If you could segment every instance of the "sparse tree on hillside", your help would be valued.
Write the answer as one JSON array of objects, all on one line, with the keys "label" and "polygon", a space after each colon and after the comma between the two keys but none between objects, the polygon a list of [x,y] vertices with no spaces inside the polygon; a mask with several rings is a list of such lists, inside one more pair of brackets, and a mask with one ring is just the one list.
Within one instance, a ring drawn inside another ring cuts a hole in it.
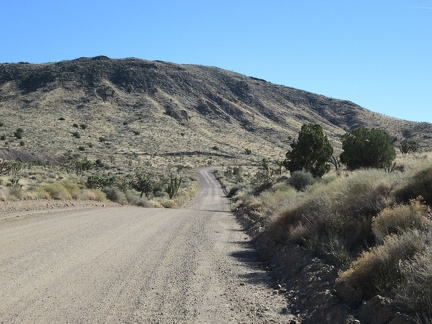
[{"label": "sparse tree on hillside", "polygon": [[142,197],[145,193],[146,197],[148,194],[153,192],[153,189],[155,185],[155,182],[152,175],[144,172],[142,171],[138,171],[135,173],[135,177],[131,183],[131,187],[140,192],[140,197]]},{"label": "sparse tree on hillside", "polygon": [[400,149],[401,153],[404,154],[413,153],[418,151],[420,147],[418,143],[414,141],[409,141],[401,144]]},{"label": "sparse tree on hillside", "polygon": [[384,168],[390,165],[394,160],[396,156],[396,152],[394,148],[391,144],[390,137],[386,132],[378,129],[358,128],[349,133],[346,133],[342,138],[342,145],[343,151],[340,157],[340,161],[350,169],[365,168]]},{"label": "sparse tree on hillside", "polygon": [[330,170],[330,166],[328,163],[333,153],[333,148],[320,125],[311,123],[303,125],[300,132],[297,140],[290,144],[292,150],[286,153],[285,167],[291,172],[304,170],[311,173],[315,177],[321,177]]}]

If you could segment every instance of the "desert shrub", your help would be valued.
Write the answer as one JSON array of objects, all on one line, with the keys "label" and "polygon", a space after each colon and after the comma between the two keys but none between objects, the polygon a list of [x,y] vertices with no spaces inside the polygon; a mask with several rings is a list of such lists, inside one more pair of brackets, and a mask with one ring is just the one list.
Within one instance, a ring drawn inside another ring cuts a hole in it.
[{"label": "desert shrub", "polygon": [[87,188],[92,189],[98,188],[111,187],[115,184],[116,184],[117,180],[115,176],[108,175],[103,173],[97,173],[88,177],[85,184]]},{"label": "desert shrub", "polygon": [[89,190],[84,190],[83,195],[83,197],[89,200],[100,201],[98,202],[106,201],[106,196],[104,192],[103,192],[99,189],[93,189]]},{"label": "desert shrub", "polygon": [[258,195],[259,195],[263,192],[271,189],[273,185],[273,182],[270,180],[266,179],[264,182],[258,183],[255,184],[255,188],[253,190],[253,194],[257,196]]},{"label": "desert shrub", "polygon": [[159,201],[155,200],[153,200],[153,199],[149,201],[149,204],[151,208],[164,208],[164,206],[162,206],[162,205]]},{"label": "desert shrub", "polygon": [[143,195],[147,196],[154,191],[154,187],[156,182],[155,180],[155,176],[142,170],[137,170],[133,179],[131,180],[130,185],[132,188],[140,192],[140,196],[142,199]]},{"label": "desert shrub", "polygon": [[412,230],[399,235],[390,235],[385,238],[383,244],[364,252],[350,265],[349,269],[340,273],[337,282],[343,285],[347,285],[356,289],[360,289],[361,293],[363,299],[368,299],[379,293],[384,294],[388,293],[401,283],[402,277],[399,267],[401,261],[412,259],[417,253],[422,253],[431,242],[432,238],[430,234]]},{"label": "desert shrub", "polygon": [[127,205],[128,203],[128,201],[124,192],[123,192],[117,188],[107,187],[106,187],[101,190],[105,193],[107,199],[108,199],[114,202],[118,203],[122,205]]},{"label": "desert shrub", "polygon": [[298,136],[298,140],[290,144],[291,150],[286,153],[286,159],[284,163],[287,169],[291,172],[305,170],[317,177],[321,177],[330,170],[330,166],[328,162],[333,153],[333,148],[323,130],[319,124],[315,124],[309,123],[302,126]]},{"label": "desert shrub", "polygon": [[432,167],[430,166],[418,172],[410,179],[407,182],[403,187],[396,191],[395,195],[397,199],[401,202],[407,202],[412,199],[416,199],[417,197],[421,196],[427,204],[432,205]]},{"label": "desert shrub", "polygon": [[410,140],[412,141],[409,141],[401,143],[400,148],[401,153],[404,154],[413,153],[417,152],[420,148],[420,146],[417,142]]},{"label": "desert shrub", "polygon": [[85,151],[85,147],[84,146],[80,146],[79,145],[78,150],[83,151]]},{"label": "desert shrub", "polygon": [[1,140],[5,141],[6,140],[6,136],[5,135],[1,135],[0,137],[0,141]]},{"label": "desert shrub", "polygon": [[289,178],[288,182],[291,186],[300,191],[304,191],[306,187],[313,184],[317,181],[310,172],[308,172],[301,170],[303,171],[295,171],[291,173],[291,177]]},{"label": "desert shrub", "polygon": [[417,255],[411,260],[407,260],[401,263],[401,272],[403,279],[401,284],[396,289],[396,300],[403,305],[406,310],[416,312],[422,316],[424,320],[422,322],[427,323],[432,317],[432,261],[432,246],[428,246],[423,253]]},{"label": "desert shrub", "polygon": [[392,164],[396,157],[396,152],[393,146],[392,147],[390,136],[384,131],[377,129],[370,129],[361,127],[355,129],[350,133],[346,133],[342,138],[342,145],[343,151],[340,156],[340,161],[352,170],[360,168],[383,168]]},{"label": "desert shrub", "polygon": [[393,234],[400,234],[409,229],[415,229],[422,230],[431,229],[431,223],[427,217],[428,207],[422,204],[417,200],[412,200],[409,205],[400,205],[393,207],[386,208],[373,218],[372,225],[372,229],[375,236],[379,242],[383,242],[384,238],[388,235]]},{"label": "desert shrub", "polygon": [[141,207],[148,208],[152,206],[150,204],[146,198],[137,197],[137,198],[132,204],[136,206]]},{"label": "desert shrub", "polygon": [[76,138],[80,138],[81,137],[79,133],[80,132],[74,132],[73,131],[72,136]]},{"label": "desert shrub", "polygon": [[175,202],[175,201],[171,199],[165,199],[167,198],[163,199],[158,200],[158,201],[163,208],[174,208],[176,207]]},{"label": "desert shrub", "polygon": [[261,210],[262,206],[262,202],[256,197],[252,195],[243,201],[243,206],[249,209],[250,210],[257,211]]},{"label": "desert shrub", "polygon": [[24,194],[24,193],[21,187],[19,186],[12,186],[9,190],[9,197],[12,197],[16,199],[22,199]]},{"label": "desert shrub", "polygon": [[275,220],[271,223],[269,229],[270,235],[280,242],[285,242],[289,240],[298,243],[304,242],[304,237],[308,236],[306,229],[302,236],[293,235],[294,230],[298,227],[304,227],[303,223],[305,219],[305,212],[308,212],[308,199],[304,199],[303,201],[296,204],[288,207],[282,210],[275,216]]},{"label": "desert shrub", "polygon": [[298,198],[296,203],[279,212],[269,228],[278,241],[294,240],[316,250],[329,253],[329,246],[335,242],[354,253],[362,246],[368,246],[374,242],[371,225],[373,218],[391,202],[389,193],[393,183],[389,175],[379,171],[363,171],[355,174],[351,177],[338,179],[326,184],[321,182],[311,186]]},{"label": "desert shrub", "polygon": [[152,207],[147,199],[148,198],[142,198],[136,195],[133,191],[129,190],[125,192],[125,195],[127,200],[130,205],[134,205],[140,207]]},{"label": "desert shrub", "polygon": [[22,128],[18,128],[14,133],[14,135],[16,138],[17,139],[22,139],[23,134],[24,130]]},{"label": "desert shrub", "polygon": [[24,141],[20,141],[19,144],[21,146],[25,146],[25,142]]},{"label": "desert shrub", "polygon": [[259,197],[265,209],[266,214],[270,217],[275,213],[279,211],[286,206],[291,205],[295,202],[299,195],[299,193],[293,188],[283,183],[276,183],[270,191],[265,191],[261,193]]},{"label": "desert shrub", "polygon": [[67,200],[68,200],[72,199],[71,195],[67,189],[60,183],[52,183],[50,184],[46,184],[41,186],[36,189],[36,194],[38,198],[43,199]]},{"label": "desert shrub", "polygon": [[63,179],[62,184],[66,189],[69,193],[72,199],[80,199],[81,195],[81,190],[77,184],[69,180],[64,180]]},{"label": "desert shrub", "polygon": [[137,197],[136,193],[132,190],[126,190],[124,191],[125,195],[125,196],[129,204],[133,204],[132,203],[136,198]]},{"label": "desert shrub", "polygon": [[235,196],[242,188],[242,186],[240,185],[236,185],[232,187],[229,191],[227,195],[228,198],[231,198]]},{"label": "desert shrub", "polygon": [[168,193],[167,193],[164,191],[156,191],[153,193],[154,197],[159,198],[164,198],[169,197]]}]

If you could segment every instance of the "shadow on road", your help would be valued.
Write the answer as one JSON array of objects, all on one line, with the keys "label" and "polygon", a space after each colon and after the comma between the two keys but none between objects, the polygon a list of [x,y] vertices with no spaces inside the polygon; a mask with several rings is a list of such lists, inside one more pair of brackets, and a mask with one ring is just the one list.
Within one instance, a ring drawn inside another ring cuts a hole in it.
[{"label": "shadow on road", "polygon": [[268,259],[261,255],[254,249],[253,244],[249,240],[244,242],[231,242],[241,246],[242,250],[231,253],[230,255],[237,260],[247,267],[249,271],[247,274],[241,275],[241,278],[251,284],[264,284],[269,287],[273,289],[276,284],[271,278],[271,276],[269,276]]}]

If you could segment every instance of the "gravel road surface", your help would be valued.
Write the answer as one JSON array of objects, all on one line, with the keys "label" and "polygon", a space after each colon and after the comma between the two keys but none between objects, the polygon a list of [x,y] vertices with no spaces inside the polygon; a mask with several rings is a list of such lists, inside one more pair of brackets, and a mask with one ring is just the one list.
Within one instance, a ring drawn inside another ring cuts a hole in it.
[{"label": "gravel road surface", "polygon": [[283,296],[276,294],[267,273],[263,270],[254,251],[249,247],[249,238],[242,230],[228,210],[228,203],[209,169],[203,169],[199,174],[202,183],[195,199],[185,209],[151,209],[127,207],[111,207],[43,212],[0,215],[0,323],[285,323],[294,322],[294,317],[286,313],[286,302]]}]

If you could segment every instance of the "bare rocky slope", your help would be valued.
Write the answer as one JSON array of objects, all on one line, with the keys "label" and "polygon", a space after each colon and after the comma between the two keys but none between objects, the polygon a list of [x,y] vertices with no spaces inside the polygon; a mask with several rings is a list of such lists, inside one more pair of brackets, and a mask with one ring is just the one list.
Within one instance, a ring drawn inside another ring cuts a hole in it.
[{"label": "bare rocky slope", "polygon": [[[369,111],[351,102],[339,100],[279,85],[214,67],[176,64],[158,61],[148,61],[134,58],[122,59],[111,59],[101,56],[44,64],[0,64],[0,134],[3,139],[0,143],[0,155],[21,155],[21,159],[55,159],[70,154],[83,154],[104,158],[115,156],[119,162],[133,160],[140,162],[147,159],[168,156],[180,156],[185,159],[210,156],[221,159],[259,160],[262,156],[281,158],[288,147],[290,139],[295,138],[302,124],[309,122],[321,124],[336,148],[340,150],[340,136],[358,126],[375,127],[385,130],[399,141],[416,140],[425,150],[432,147],[432,124],[411,122],[392,118]],[[18,128],[24,129],[19,140],[14,134]],[[253,154],[245,155],[245,149],[250,149]]]}]

